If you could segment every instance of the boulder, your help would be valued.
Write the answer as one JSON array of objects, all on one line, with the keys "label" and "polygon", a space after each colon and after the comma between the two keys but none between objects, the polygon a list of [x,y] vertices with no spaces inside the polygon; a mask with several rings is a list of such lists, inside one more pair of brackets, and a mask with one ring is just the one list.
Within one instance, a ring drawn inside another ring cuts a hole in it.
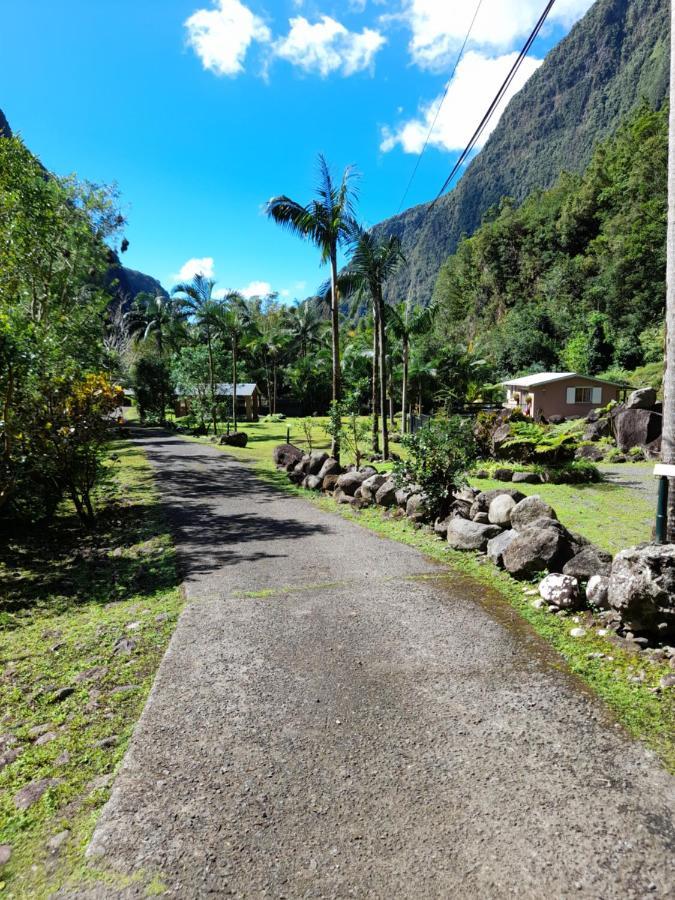
[{"label": "boulder", "polygon": [[595,575],[608,575],[611,569],[612,559],[611,554],[592,545],[591,545],[586,547],[568,561],[563,568],[563,574],[572,576],[581,582],[585,582]]},{"label": "boulder", "polygon": [[556,513],[549,504],[545,503],[538,495],[534,494],[519,501],[511,511],[511,523],[516,529],[521,530],[531,523],[540,518],[557,519]]},{"label": "boulder", "polygon": [[320,478],[324,479],[330,475],[334,475],[336,476],[342,473],[342,468],[337,460],[329,456],[324,462],[318,474]]},{"label": "boulder", "polygon": [[510,526],[511,520],[511,513],[517,502],[507,494],[503,494],[496,497],[490,504],[488,512],[488,519],[491,524],[495,524],[504,527]]},{"label": "boulder", "polygon": [[580,604],[580,593],[577,579],[567,574],[552,573],[546,576],[539,585],[540,596],[550,605],[555,606],[559,609],[576,609]]},{"label": "boulder", "polygon": [[428,514],[424,500],[424,496],[420,494],[414,494],[409,497],[406,506],[406,513],[407,517],[416,522],[422,522],[427,518]]},{"label": "boulder", "polygon": [[288,473],[288,478],[291,483],[296,484],[300,484],[304,479],[306,477],[302,471],[298,471],[294,470]]},{"label": "boulder", "polygon": [[647,460],[661,460],[661,450],[662,438],[660,434],[657,438],[648,444],[644,445],[642,449]]},{"label": "boulder", "polygon": [[662,415],[643,408],[633,408],[620,411],[614,419],[614,423],[616,434],[617,446],[624,452],[636,446],[644,446],[652,443],[661,435],[662,425]]},{"label": "boulder", "polygon": [[651,410],[656,403],[657,397],[656,391],[650,387],[645,387],[634,391],[628,396],[624,403],[624,409],[636,409]]},{"label": "boulder", "polygon": [[317,475],[306,475],[303,481],[302,485],[305,489],[318,491],[322,488],[323,480]]},{"label": "boulder", "polygon": [[513,469],[505,467],[499,467],[494,470],[494,479],[505,482],[510,482],[512,479],[514,473]]},{"label": "boulder", "polygon": [[459,550],[479,550],[484,551],[487,547],[488,541],[501,533],[499,526],[487,524],[480,524],[457,516],[449,522],[447,533],[448,544],[453,548]]},{"label": "boulder", "polygon": [[590,578],[586,587],[586,598],[591,605],[600,609],[605,609],[609,608],[608,597],[609,578],[604,575],[594,575]]},{"label": "boulder", "polygon": [[334,492],[333,496],[334,500],[338,503],[342,503],[347,504],[353,499],[352,495],[348,494],[342,489],[338,487]]},{"label": "boulder", "polygon": [[396,496],[397,489],[393,480],[387,480],[378,488],[375,497],[375,501],[379,506],[388,507],[393,507],[397,505]]},{"label": "boulder", "polygon": [[675,544],[642,544],[622,551],[615,557],[609,578],[608,599],[610,607],[618,612],[623,622],[631,631],[654,633],[658,632],[662,637],[675,634]]},{"label": "boulder", "polygon": [[357,487],[353,495],[355,499],[363,499],[363,485],[359,485],[361,486]]},{"label": "boulder", "polygon": [[488,512],[491,502],[498,496],[506,494],[510,496],[518,503],[525,499],[525,495],[516,489],[510,488],[504,488],[502,489],[497,489],[481,492],[477,495],[470,509],[469,516],[472,520],[476,514],[480,512]]},{"label": "boulder", "polygon": [[296,465],[293,470],[297,473],[301,473],[304,475],[308,474],[309,461],[310,461],[309,455],[304,454],[300,461]]},{"label": "boulder", "polygon": [[539,473],[531,472],[514,472],[514,473],[511,479],[512,483],[519,483],[538,484],[542,483],[542,478]]},{"label": "boulder", "polygon": [[411,491],[407,488],[399,488],[396,492],[396,501],[399,507],[405,509],[407,505],[408,500],[411,495]]},{"label": "boulder", "polygon": [[222,445],[244,448],[247,445],[248,437],[247,433],[239,431],[229,433],[231,434],[222,435],[219,442]]},{"label": "boulder", "polygon": [[611,435],[611,427],[609,419],[605,418],[600,418],[588,423],[583,435],[583,440],[596,442]]},{"label": "boulder", "polygon": [[332,492],[337,488],[338,475],[332,474],[324,477],[322,481],[322,490],[325,492]]},{"label": "boulder", "polygon": [[339,475],[337,482],[337,487],[349,496],[353,496],[356,490],[366,479],[369,475],[356,471],[349,471]]},{"label": "boulder", "polygon": [[503,452],[503,444],[512,437],[510,425],[508,422],[504,422],[496,428],[491,437],[492,450],[495,457],[499,457]]},{"label": "boulder", "polygon": [[489,540],[487,544],[487,555],[494,565],[501,567],[503,566],[503,553],[518,536],[518,532],[514,529],[510,529]]},{"label": "boulder", "polygon": [[475,478],[480,480],[489,479],[490,475],[489,471],[482,469],[478,469],[474,474]]},{"label": "boulder", "polygon": [[276,446],[273,451],[273,459],[275,464],[281,468],[287,468],[290,464],[295,465],[302,459],[303,451],[299,448],[291,444],[286,443]]},{"label": "boulder", "polygon": [[565,563],[572,557],[573,553],[568,533],[555,519],[538,519],[526,526],[518,535],[504,551],[502,556],[505,569],[516,577],[528,577],[542,571],[560,572]]},{"label": "boulder", "polygon": [[367,478],[373,475],[378,474],[377,469],[372,466],[363,466],[358,469],[358,472],[364,475],[364,478]]},{"label": "boulder", "polygon": [[325,462],[329,457],[328,452],[315,450],[309,454],[308,475],[319,475]]},{"label": "boulder", "polygon": [[604,458],[604,453],[600,448],[590,445],[585,445],[578,447],[575,453],[575,460],[585,460],[593,462],[601,462]]},{"label": "boulder", "polygon": [[447,533],[451,517],[442,518],[437,518],[434,523],[434,530],[435,534],[439,536],[443,540],[447,540]]},{"label": "boulder", "polygon": [[548,417],[548,422],[553,425],[564,424],[567,420],[565,416],[555,414]]},{"label": "boulder", "polygon": [[[479,524],[490,524],[489,515],[487,512],[477,512],[473,520],[473,521]],[[462,516],[465,518],[467,516]]]},{"label": "boulder", "polygon": [[366,478],[361,486],[362,496],[371,501],[374,501],[378,490],[387,480],[387,476],[380,474],[375,474]]}]

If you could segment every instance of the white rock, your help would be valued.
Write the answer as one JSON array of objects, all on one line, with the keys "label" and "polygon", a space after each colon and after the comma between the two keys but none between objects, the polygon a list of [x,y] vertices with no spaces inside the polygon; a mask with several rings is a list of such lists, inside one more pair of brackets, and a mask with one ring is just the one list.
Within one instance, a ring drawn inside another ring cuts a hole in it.
[{"label": "white rock", "polygon": [[586,635],[586,629],[579,627],[577,627],[570,630],[570,636],[577,638],[582,637]]},{"label": "white rock", "polygon": [[545,577],[539,586],[539,594],[546,602],[555,606],[560,609],[568,609],[576,607],[579,601],[579,588],[577,579],[571,576],[553,573]]},{"label": "white rock", "polygon": [[510,525],[511,519],[511,511],[516,505],[515,499],[507,494],[502,494],[494,498],[490,504],[488,512],[488,518],[490,523],[506,527]]},{"label": "white rock", "polygon": [[608,590],[609,580],[606,576],[598,575],[593,575],[589,580],[586,589],[586,595],[590,604],[601,609],[606,609],[608,606]]}]

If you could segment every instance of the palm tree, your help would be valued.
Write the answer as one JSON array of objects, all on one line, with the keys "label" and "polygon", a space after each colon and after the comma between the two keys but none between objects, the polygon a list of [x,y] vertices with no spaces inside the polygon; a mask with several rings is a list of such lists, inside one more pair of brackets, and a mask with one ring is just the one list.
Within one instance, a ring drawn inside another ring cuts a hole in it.
[{"label": "palm tree", "polygon": [[344,278],[345,283],[349,283],[351,290],[359,296],[369,295],[372,303],[375,330],[377,334],[377,352],[379,363],[379,407],[383,458],[389,458],[386,392],[387,386],[387,343],[385,327],[384,285],[389,277],[404,260],[400,240],[397,236],[379,237],[359,227],[355,227],[352,236],[353,251]]},{"label": "palm tree", "polygon": [[206,338],[208,354],[209,386],[212,420],[214,436],[217,432],[217,407],[215,389],[215,379],[213,353],[213,317],[218,307],[217,301],[213,298],[214,280],[208,279],[202,274],[196,274],[191,282],[176,285],[172,292],[172,296],[177,296],[183,313],[193,319],[196,325]]},{"label": "palm tree", "polygon": [[276,414],[277,386],[277,375],[279,362],[283,352],[287,345],[289,338],[289,332],[284,326],[280,317],[269,313],[258,320],[256,333],[252,343],[253,349],[260,352],[262,356],[267,387],[268,405],[269,413]]},{"label": "palm tree", "polygon": [[125,316],[131,334],[135,336],[141,335],[141,340],[146,341],[154,335],[160,359],[164,358],[165,343],[176,344],[180,336],[184,334],[184,328],[186,316],[174,299],[161,295],[155,295],[140,293],[135,298],[133,307]]},{"label": "palm tree", "polygon": [[[319,154],[318,164],[319,174],[316,196],[309,204],[303,205],[283,195],[271,199],[266,205],[266,212],[274,221],[317,246],[321,254],[321,262],[330,264],[331,287],[332,373],[332,394],[334,402],[339,403],[341,396],[339,328],[339,307],[337,255],[339,246],[348,244],[355,222],[354,208],[355,194],[353,186],[354,172],[349,166],[344,172],[339,185],[334,182],[325,158]],[[339,459],[339,437],[333,436],[332,455]]]},{"label": "palm tree", "polygon": [[406,433],[407,427],[410,346],[412,339],[429,331],[432,323],[435,307],[424,307],[412,304],[409,296],[407,302],[388,307],[387,312],[387,328],[401,343],[403,369],[402,374],[402,402],[401,407],[402,415],[401,432]]},{"label": "palm tree", "polygon": [[324,320],[320,314],[316,305],[310,299],[297,303],[288,309],[287,318],[287,331],[299,346],[302,357],[306,357],[308,346],[319,344],[324,330]]},{"label": "palm tree", "polygon": [[232,356],[232,410],[233,428],[237,431],[237,369],[240,349],[243,341],[251,326],[251,312],[242,295],[235,291],[227,293],[222,303],[211,311],[211,323],[214,331],[230,344]]}]

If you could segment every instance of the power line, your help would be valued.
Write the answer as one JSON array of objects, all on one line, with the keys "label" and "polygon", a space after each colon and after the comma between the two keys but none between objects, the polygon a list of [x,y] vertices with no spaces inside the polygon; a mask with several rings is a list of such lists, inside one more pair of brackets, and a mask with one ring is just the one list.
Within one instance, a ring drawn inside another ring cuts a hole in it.
[{"label": "power line", "polygon": [[495,110],[503,98],[546,20],[556,0],[550,0],[536,24],[503,83],[469,142],[456,162],[452,170],[429,208],[431,209],[446,190],[472,150],[492,117]]},{"label": "power line", "polygon": [[478,0],[474,13],[467,32],[442,96],[432,123],[425,140],[422,149],[418,155],[416,162],[400,202],[397,213],[400,213],[418,169],[423,155],[426,149],[452,82],[456,73],[458,66],[461,61],[478,14],[482,4],[483,0]]}]

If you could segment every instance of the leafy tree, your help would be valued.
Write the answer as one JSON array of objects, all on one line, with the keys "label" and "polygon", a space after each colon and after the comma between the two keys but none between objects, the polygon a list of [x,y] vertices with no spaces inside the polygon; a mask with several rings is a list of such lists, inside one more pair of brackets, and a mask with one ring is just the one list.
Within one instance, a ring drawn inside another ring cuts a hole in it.
[{"label": "leafy tree", "polygon": [[409,298],[406,302],[391,306],[387,308],[387,328],[400,343],[402,356],[402,412],[401,433],[407,433],[408,398],[410,351],[411,342],[414,338],[426,333],[431,329],[435,307],[425,307],[413,305]]}]

